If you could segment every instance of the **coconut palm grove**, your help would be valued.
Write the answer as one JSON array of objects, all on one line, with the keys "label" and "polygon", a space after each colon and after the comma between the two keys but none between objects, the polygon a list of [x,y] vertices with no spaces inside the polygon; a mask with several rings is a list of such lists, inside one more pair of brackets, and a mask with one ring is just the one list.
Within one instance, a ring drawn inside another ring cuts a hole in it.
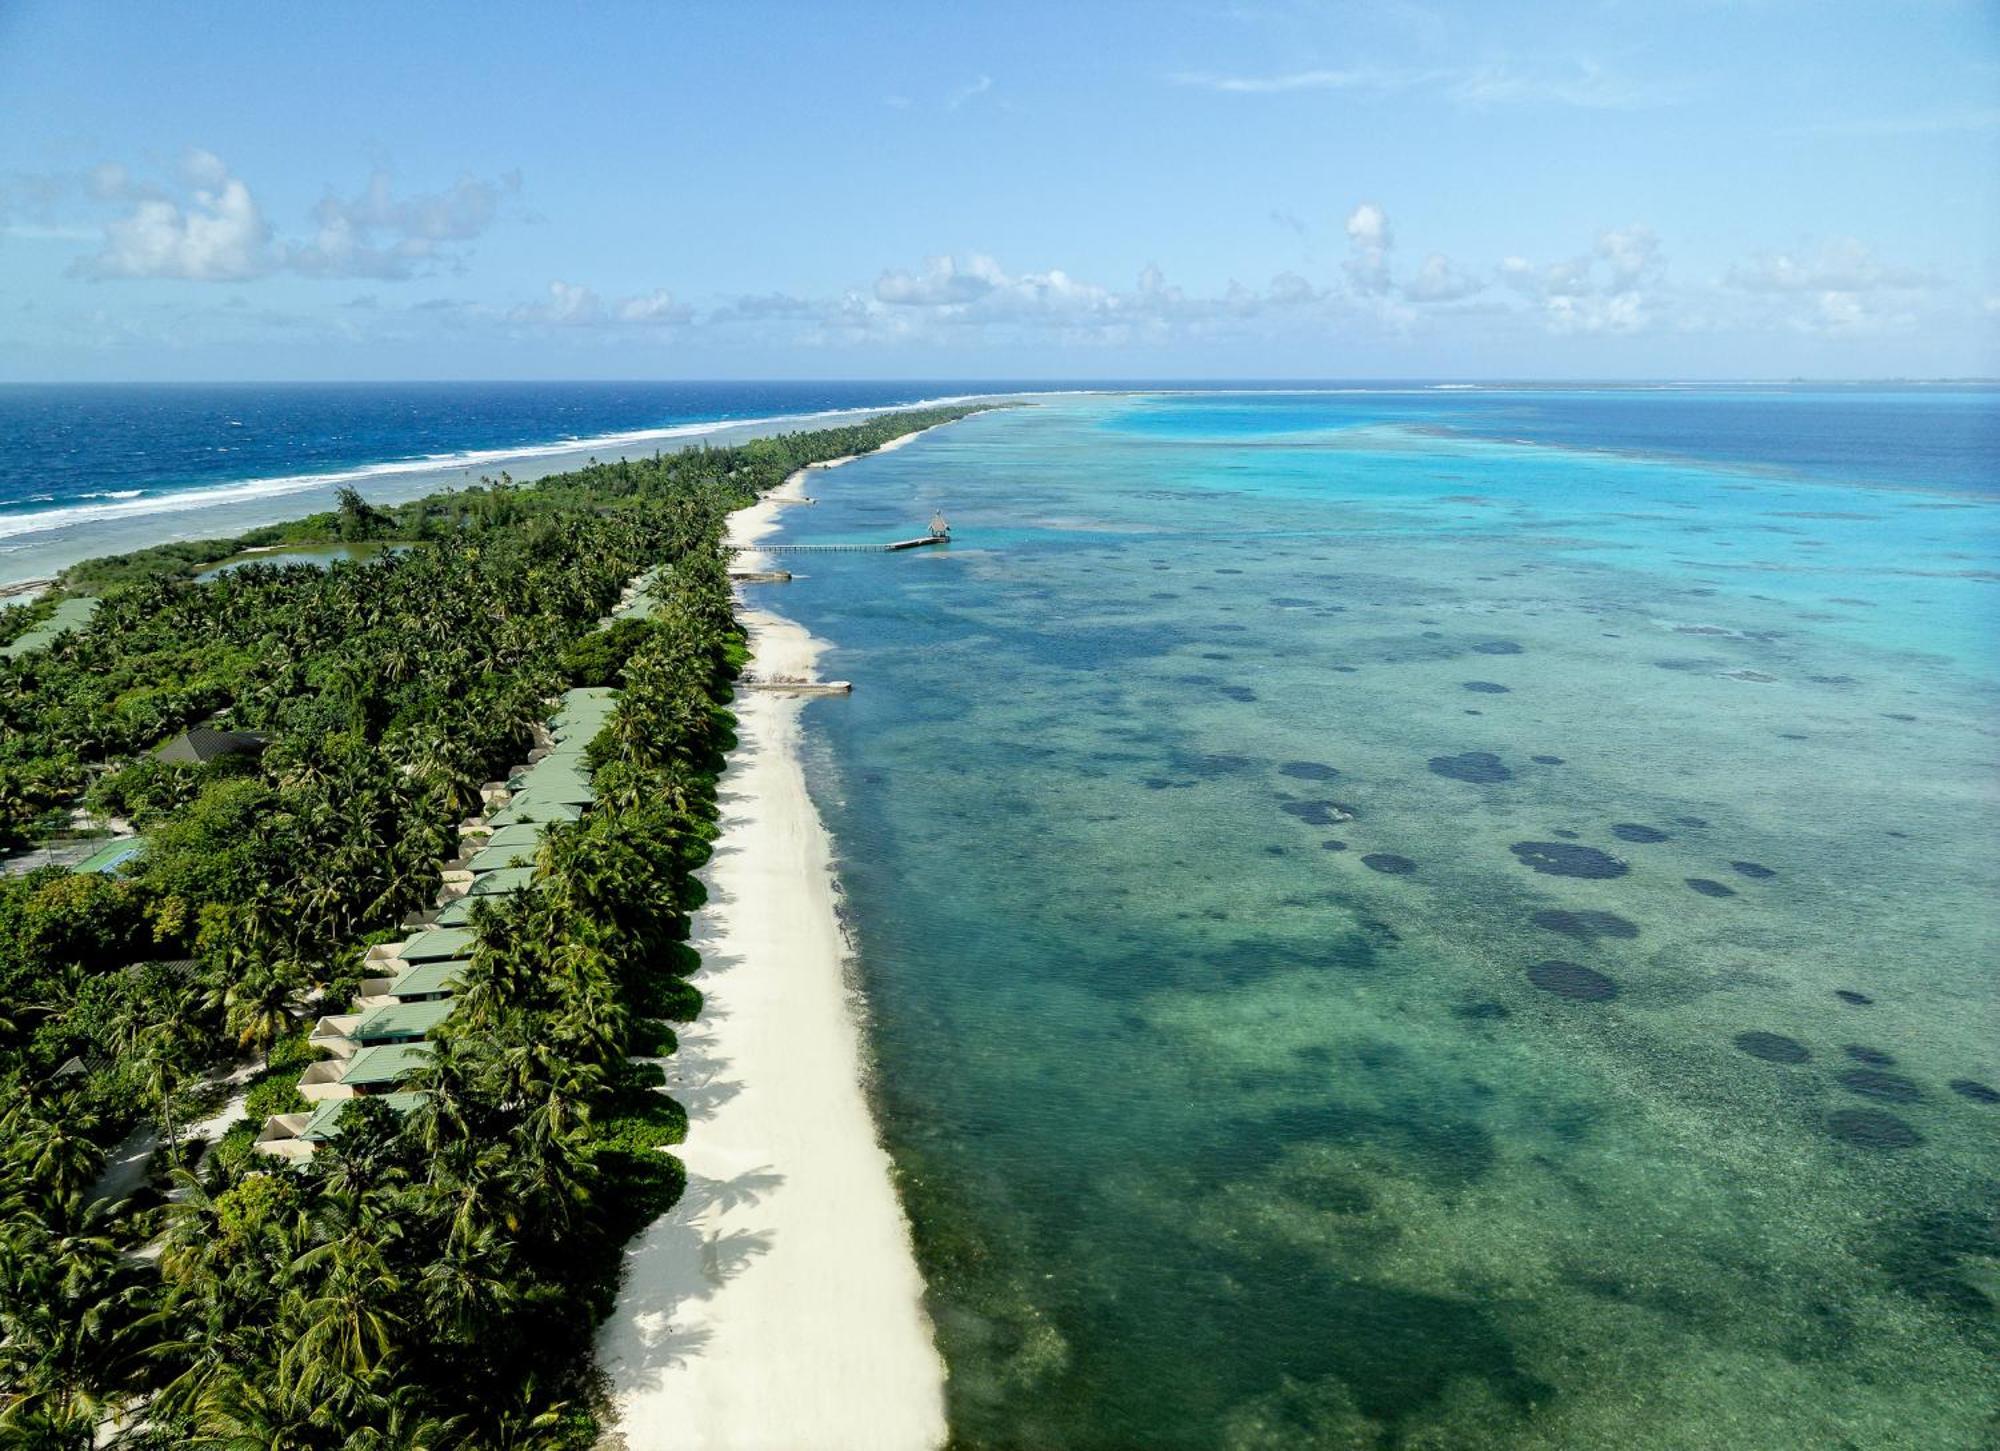
[{"label": "coconut palm grove", "polygon": [[[616,1290],[619,1248],[681,1192],[676,1144],[686,1123],[653,1064],[699,1007],[686,931],[713,831],[715,778],[731,738],[730,684],[744,658],[720,539],[723,517],[808,463],[864,451],[961,408],[588,467],[522,488],[503,479],[381,510],[349,492],[334,512],[225,541],[172,545],[80,565],[34,605],[8,612],[0,681],[0,837],[18,854],[88,821],[116,823],[109,846],[0,879],[0,1218],[0,1444],[325,1448],[589,1446],[598,1432],[589,1338]],[[217,1136],[200,1127],[235,1092],[247,1110]]]}]

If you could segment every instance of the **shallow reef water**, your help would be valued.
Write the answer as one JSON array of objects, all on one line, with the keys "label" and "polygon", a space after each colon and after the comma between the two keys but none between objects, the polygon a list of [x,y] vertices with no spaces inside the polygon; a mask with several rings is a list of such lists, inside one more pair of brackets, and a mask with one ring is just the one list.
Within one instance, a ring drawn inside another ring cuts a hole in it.
[{"label": "shallow reef water", "polygon": [[873,1086],[930,1287],[957,1442],[969,1446],[1981,1447],[2000,1423],[2000,1250],[1990,1213],[2000,1172],[1995,736],[1994,460],[1949,451],[1940,417],[1990,395],[1765,393],[1159,394],[1067,398],[975,418],[826,476],[784,526],[792,540],[890,539],[942,507],[955,527],[949,550],[799,557],[794,582],[757,592],[832,644],[821,668],[856,692],[806,707],[808,767],[835,840],[876,1067]]}]

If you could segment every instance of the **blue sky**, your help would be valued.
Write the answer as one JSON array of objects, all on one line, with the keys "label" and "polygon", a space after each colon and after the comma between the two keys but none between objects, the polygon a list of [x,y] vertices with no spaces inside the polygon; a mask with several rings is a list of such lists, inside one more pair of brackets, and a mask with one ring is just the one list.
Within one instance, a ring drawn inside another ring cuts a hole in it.
[{"label": "blue sky", "polygon": [[2000,362],[2000,7],[1964,0],[1876,3],[1242,3],[874,5],[125,5],[0,2],[0,378],[981,377],[1853,377],[1994,375]]}]

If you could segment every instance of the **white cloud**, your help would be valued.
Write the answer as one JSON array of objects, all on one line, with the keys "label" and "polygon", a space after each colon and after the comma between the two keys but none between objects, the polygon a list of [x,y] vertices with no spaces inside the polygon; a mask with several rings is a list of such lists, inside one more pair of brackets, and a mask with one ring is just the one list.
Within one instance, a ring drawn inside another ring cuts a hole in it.
[{"label": "white cloud", "polygon": [[589,328],[609,326],[663,326],[687,323],[693,319],[693,309],[676,301],[670,292],[660,289],[619,299],[607,304],[596,291],[586,285],[556,279],[549,284],[545,300],[516,305],[506,315],[512,322],[567,328]]},{"label": "white cloud", "polygon": [[1273,94],[1311,90],[1402,91],[1438,82],[1454,74],[1443,70],[1390,69],[1363,67],[1343,69],[1324,68],[1260,75],[1231,75],[1208,73],[1178,73],[1168,78],[1177,85],[1229,94]]},{"label": "white cloud", "polygon": [[548,286],[548,296],[544,302],[517,305],[508,315],[515,321],[566,326],[589,325],[603,322],[605,315],[601,300],[590,287],[561,280],[552,280]]},{"label": "white cloud", "polygon": [[1351,243],[1351,253],[1345,268],[1356,290],[1366,295],[1385,294],[1391,286],[1388,259],[1393,242],[1388,220],[1382,208],[1372,202],[1363,202],[1354,208],[1345,222],[1345,231]]},{"label": "white cloud", "polygon": [[[78,262],[79,274],[96,278],[169,278],[206,281],[240,281],[264,275],[274,268],[270,228],[245,183],[231,175],[214,153],[196,150],[189,153],[181,168],[193,189],[183,202],[157,197],[139,198],[128,213],[105,226],[103,247],[94,257]],[[123,189],[130,185],[121,168],[99,168],[92,182]]]},{"label": "white cloud", "polygon": [[963,264],[947,254],[928,258],[921,271],[885,270],[877,279],[873,290],[876,299],[887,304],[903,306],[934,306],[969,303],[980,299],[1006,278],[992,258],[976,254]]},{"label": "white cloud", "polygon": [[502,197],[519,188],[518,174],[494,183],[466,177],[442,193],[396,196],[387,173],[378,170],[360,195],[344,199],[329,192],[312,212],[314,230],[309,240],[279,242],[249,188],[216,153],[196,148],[186,153],[177,169],[184,189],[178,193],[137,181],[122,163],[104,161],[81,179],[82,191],[96,201],[123,204],[128,210],[103,226],[101,251],[75,264],[77,274],[94,278],[168,278],[203,281],[245,281],[283,269],[318,277],[406,278],[441,267],[462,265],[466,246],[493,225]]},{"label": "white cloud", "polygon": [[1485,283],[1456,269],[1444,255],[1435,252],[1428,255],[1416,274],[1403,288],[1403,295],[1411,301],[1421,303],[1449,303],[1473,296],[1485,289]]},{"label": "white cloud", "polygon": [[1505,257],[1498,268],[1501,282],[1530,301],[1548,330],[1559,333],[1630,333],[1642,330],[1656,322],[1661,289],[1665,280],[1666,263],[1657,237],[1649,227],[1636,225],[1602,231],[1590,252],[1540,265],[1518,256]]},{"label": "white cloud", "polygon": [[994,86],[991,76],[981,74],[977,80],[953,92],[947,102],[947,109],[956,110],[972,100],[990,92]]},{"label": "white cloud", "polygon": [[1729,286],[1751,293],[1826,292],[1861,293],[1885,291],[1923,290],[1933,286],[1936,280],[1916,271],[1889,267],[1878,259],[1870,248],[1855,238],[1835,238],[1806,254],[1794,251],[1759,253],[1748,262],[1731,267],[1725,279]]},{"label": "white cloud", "polygon": [[691,308],[676,301],[671,293],[663,289],[657,289],[652,292],[627,298],[617,305],[616,314],[620,322],[646,324],[678,324],[690,321],[694,315]]},{"label": "white cloud", "polygon": [[481,236],[495,221],[503,194],[519,189],[518,173],[494,183],[464,176],[446,192],[395,196],[388,172],[377,169],[360,195],[346,200],[329,191],[314,210],[315,233],[311,241],[291,248],[288,261],[296,270],[311,275],[398,279],[441,265],[462,261],[463,245]]},{"label": "white cloud", "polygon": [[1592,110],[1629,110],[1672,104],[1685,99],[1689,88],[1681,83],[1640,82],[1614,73],[1592,59],[1581,58],[1563,66],[1526,70],[1502,63],[1424,68],[1368,66],[1308,69],[1262,74],[1178,73],[1167,77],[1173,84],[1225,94],[1264,95],[1311,91],[1359,92],[1380,95],[1419,92],[1433,94],[1468,110],[1502,105],[1545,104]]}]

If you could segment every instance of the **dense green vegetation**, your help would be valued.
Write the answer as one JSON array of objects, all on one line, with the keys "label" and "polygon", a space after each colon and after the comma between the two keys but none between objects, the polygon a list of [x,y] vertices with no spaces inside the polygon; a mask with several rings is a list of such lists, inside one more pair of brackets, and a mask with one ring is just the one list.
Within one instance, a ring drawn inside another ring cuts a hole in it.
[{"label": "dense green vegetation", "polygon": [[[148,846],[120,875],[43,870],[0,880],[0,1446],[85,1447],[103,1430],[121,1445],[318,1448],[589,1446],[596,1434],[588,1344],[615,1291],[619,1246],[678,1195],[681,1116],[648,1063],[698,1005],[686,935],[714,822],[714,781],[730,742],[729,684],[743,659],[719,540],[724,516],[808,461],[865,451],[897,434],[968,411],[941,411],[584,469],[521,488],[504,481],[380,510],[348,495],[335,512],[228,541],[167,547],[78,566],[63,583],[105,599],[92,624],[0,668],[0,841],[27,842],[80,804],[130,820]],[[618,685],[619,704],[588,752],[598,799],[579,821],[543,838],[533,890],[475,911],[478,946],[429,1061],[409,1083],[427,1097],[403,1118],[376,1099],[352,1100],[333,1141],[297,1170],[248,1151],[262,1116],[295,1108],[310,1019],[351,999],[364,951],[428,905],[482,785],[523,758],[555,692],[571,684]],[[326,567],[249,564],[199,583],[193,570],[256,545],[367,538],[412,546]],[[247,1053],[260,1063],[245,1122],[204,1155],[180,1131],[219,1102],[214,1071]],[[207,721],[266,735],[263,754],[172,767],[147,754],[181,729]],[[148,1187],[116,1204],[97,1191],[111,1145],[149,1122],[162,1142]],[[656,567],[651,618],[597,629],[627,580]]]}]

